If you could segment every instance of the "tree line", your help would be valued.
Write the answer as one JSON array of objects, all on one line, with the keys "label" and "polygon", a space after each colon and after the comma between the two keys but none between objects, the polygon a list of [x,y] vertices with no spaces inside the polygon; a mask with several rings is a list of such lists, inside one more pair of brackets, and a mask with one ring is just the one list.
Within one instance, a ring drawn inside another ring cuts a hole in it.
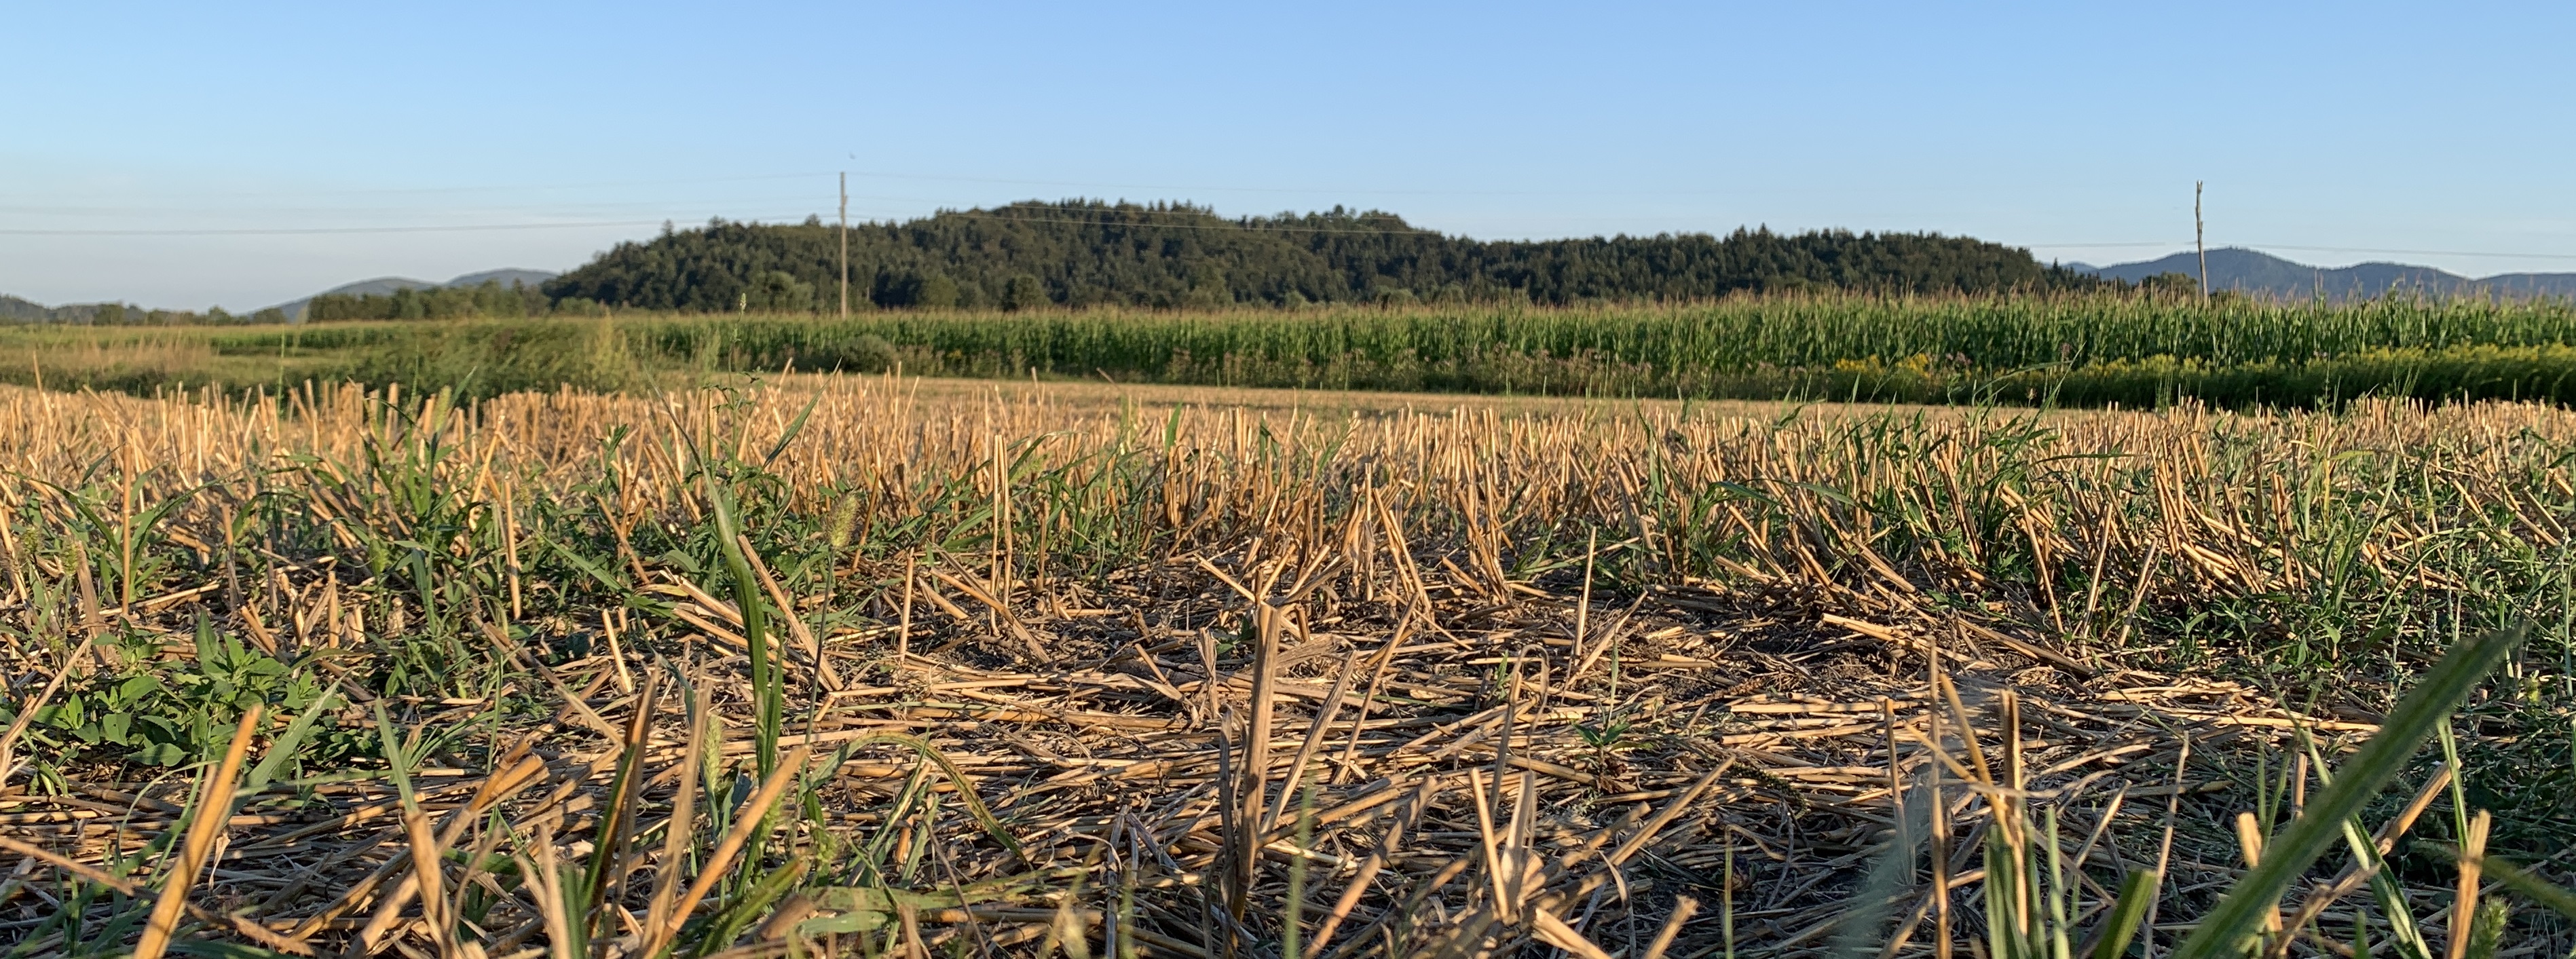
[{"label": "tree line", "polygon": [[245,314],[236,314],[215,306],[203,312],[191,310],[150,309],[137,305],[115,302],[75,304],[48,307],[13,296],[0,295],[0,322],[79,325],[167,326],[286,323],[290,319],[281,309],[268,308]]},{"label": "tree line", "polygon": [[[852,307],[1020,308],[1107,305],[1166,308],[1366,302],[1519,301],[1556,305],[1603,301],[1687,301],[1747,292],[1841,289],[1920,293],[2091,288],[2103,281],[2037,261],[2023,248],[1940,234],[1820,232],[1789,234],[1744,228],[1722,237],[1703,233],[1539,241],[1478,241],[1413,227],[1391,212],[1346,210],[1227,219],[1199,206],[1076,200],[940,213],[907,222],[852,225],[848,237]],[[811,218],[795,225],[717,221],[621,245],[543,286],[544,296],[619,307],[690,312],[837,310],[840,238],[835,227]]]},{"label": "tree line", "polygon": [[301,318],[306,321],[354,320],[405,320],[468,317],[518,318],[556,313],[594,314],[600,311],[597,304],[579,297],[552,298],[540,289],[515,281],[506,286],[493,279],[477,285],[404,288],[384,294],[322,294],[309,299]]}]

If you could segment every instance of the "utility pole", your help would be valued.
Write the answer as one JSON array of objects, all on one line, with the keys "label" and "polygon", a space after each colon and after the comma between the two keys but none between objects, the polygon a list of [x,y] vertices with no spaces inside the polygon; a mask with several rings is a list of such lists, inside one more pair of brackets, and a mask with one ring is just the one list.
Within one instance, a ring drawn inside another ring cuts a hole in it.
[{"label": "utility pole", "polygon": [[841,172],[840,177],[839,222],[839,313],[840,319],[847,319],[849,312],[848,286],[849,282],[848,260],[846,172]]},{"label": "utility pole", "polygon": [[2202,196],[2204,181],[2195,181],[2195,199],[2194,206],[2195,228],[2195,244],[2199,266],[2200,296],[2203,301],[2207,300],[2210,292],[2207,269],[2204,226],[2202,216]]}]

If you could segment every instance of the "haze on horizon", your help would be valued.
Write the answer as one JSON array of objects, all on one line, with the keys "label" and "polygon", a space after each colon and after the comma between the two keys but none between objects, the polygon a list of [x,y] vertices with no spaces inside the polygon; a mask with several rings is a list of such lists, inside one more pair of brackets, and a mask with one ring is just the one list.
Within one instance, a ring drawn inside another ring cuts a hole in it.
[{"label": "haze on horizon", "polygon": [[1872,2],[1837,5],[1305,5],[1293,7],[810,4],[341,7],[315,4],[20,6],[0,16],[13,47],[0,98],[0,291],[36,300],[249,310],[370,276],[444,277],[499,267],[563,270],[671,220],[832,218],[835,171],[848,171],[854,222],[1035,198],[1191,200],[1230,215],[1366,205],[1451,234],[1519,238],[1770,228],[1940,231],[2032,247],[2041,258],[2111,264],[2189,247],[2192,180],[2209,181],[2210,245],[2248,245],[2323,266],[2389,259],[2470,274],[2576,270],[2576,185],[2565,176],[2576,69],[2556,49],[2576,10],[2556,5],[2188,4],[2119,9],[2027,4],[1927,6]]}]

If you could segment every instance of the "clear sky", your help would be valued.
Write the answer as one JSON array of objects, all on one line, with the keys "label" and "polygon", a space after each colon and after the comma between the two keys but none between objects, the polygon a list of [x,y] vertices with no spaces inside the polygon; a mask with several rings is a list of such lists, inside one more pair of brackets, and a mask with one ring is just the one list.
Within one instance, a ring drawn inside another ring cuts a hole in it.
[{"label": "clear sky", "polygon": [[48,303],[118,299],[152,306],[256,308],[348,281],[390,274],[436,280],[497,266],[565,270],[662,222],[832,216],[835,171],[849,171],[853,219],[893,219],[1027,198],[1187,199],[1230,215],[1345,205],[1389,209],[1422,226],[1483,238],[1833,227],[1959,233],[2031,247],[2044,259],[2121,262],[2190,246],[2192,181],[2207,180],[2210,244],[2259,246],[2311,263],[2405,260],[2472,274],[2576,269],[2576,5],[2312,3],[1183,4],[755,3],[0,3],[0,290]]}]

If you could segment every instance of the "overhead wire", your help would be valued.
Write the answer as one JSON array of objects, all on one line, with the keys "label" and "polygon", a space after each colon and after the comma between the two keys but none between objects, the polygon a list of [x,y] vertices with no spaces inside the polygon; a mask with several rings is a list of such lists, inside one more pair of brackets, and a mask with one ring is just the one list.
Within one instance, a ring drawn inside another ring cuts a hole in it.
[{"label": "overhead wire", "polygon": [[[896,180],[1101,188],[1287,194],[1432,195],[1483,196],[1636,196],[1737,194],[1743,190],[1514,190],[1380,189],[1304,186],[1236,186],[1127,183],[1096,181],[984,177],[878,171],[846,171],[826,170],[729,176],[465,186],[354,188],[190,194],[207,198],[251,198],[271,196],[456,194],[785,180],[832,177],[846,172],[851,177]],[[26,194],[0,193],[0,197]]]},{"label": "overhead wire", "polygon": [[[808,172],[614,181],[594,181],[574,183],[528,184],[495,184],[476,186],[348,188],[218,193],[190,192],[191,196],[207,198],[253,198],[275,196],[289,196],[463,193],[643,186],[662,186],[682,184],[740,182],[794,179],[834,176],[837,171]],[[0,197],[21,196],[29,194],[0,193]]]},{"label": "overhead wire", "polygon": [[[677,216],[652,219],[610,220],[567,220],[497,223],[344,226],[157,228],[40,228],[0,227],[0,236],[266,236],[424,233],[627,228],[675,223]],[[1247,217],[1216,223],[1120,222],[1096,219],[1039,216],[981,209],[940,211],[937,215],[988,220],[1092,226],[1108,225],[1160,229],[1383,235],[1443,235],[1439,231],[1417,227],[1308,227],[1271,224]],[[2249,242],[2230,245],[2263,250],[2368,254],[2576,260],[2576,253],[2357,247]],[[2026,249],[2106,249],[2186,246],[2176,241],[2083,241],[2012,243]],[[870,211],[883,219],[866,221],[852,226],[898,226],[905,214],[891,211]],[[704,178],[660,182],[715,182],[798,177],[812,174],[782,174],[751,177]],[[774,222],[821,216],[819,210],[774,217],[742,218],[732,222]],[[1062,181],[981,180],[977,178],[915,176],[920,179],[1089,185]],[[54,212],[40,208],[0,207],[0,212]],[[107,208],[55,208],[65,212],[107,212]],[[908,198],[865,194],[868,199],[899,200]],[[584,204],[595,207],[633,206],[638,204]],[[860,175],[898,177],[913,175],[868,173]],[[445,188],[428,188],[415,192],[434,192]]]},{"label": "overhead wire", "polygon": [[2332,252],[2401,255],[2426,255],[2480,257],[2559,259],[2576,259],[2576,254],[2559,253],[2466,251],[2408,249],[2332,247],[2279,244],[2249,244],[2263,248],[2312,252]]},{"label": "overhead wire", "polygon": [[155,229],[22,229],[0,228],[0,235],[47,236],[232,236],[495,231],[570,228],[643,226],[666,222],[662,220],[500,224],[478,224],[347,227]]},{"label": "overhead wire", "polygon": [[1741,194],[1743,190],[1474,190],[1409,189],[1360,189],[1333,187],[1258,187],[1152,184],[980,177],[864,171],[850,171],[850,176],[886,179],[1026,185],[1217,192],[1384,195],[1525,196],[1649,196]]}]

